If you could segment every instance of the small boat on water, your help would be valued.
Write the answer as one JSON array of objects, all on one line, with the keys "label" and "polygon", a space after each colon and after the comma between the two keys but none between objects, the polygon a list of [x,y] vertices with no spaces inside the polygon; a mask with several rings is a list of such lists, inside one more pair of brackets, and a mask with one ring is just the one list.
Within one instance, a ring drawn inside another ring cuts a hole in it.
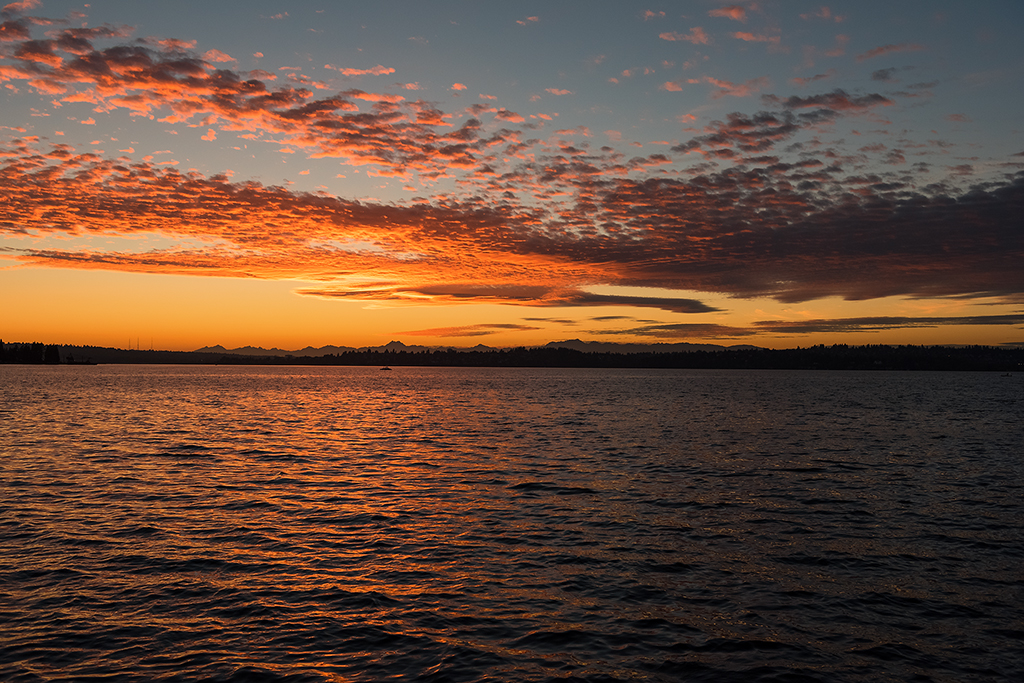
[{"label": "small boat on water", "polygon": [[387,366],[384,366],[379,369],[382,371],[391,371],[391,368]]}]

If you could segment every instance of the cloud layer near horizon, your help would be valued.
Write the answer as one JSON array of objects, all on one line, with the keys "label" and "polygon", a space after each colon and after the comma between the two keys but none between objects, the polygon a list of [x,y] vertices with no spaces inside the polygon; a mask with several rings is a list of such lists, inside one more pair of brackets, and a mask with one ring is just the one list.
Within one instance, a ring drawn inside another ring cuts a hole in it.
[{"label": "cloud layer near horizon", "polygon": [[[159,235],[181,240],[181,246],[138,253],[113,249],[24,248],[8,256],[30,265],[308,280],[302,294],[358,300],[418,303],[497,303],[539,306],[630,306],[702,314],[716,309],[691,298],[596,295],[589,290],[601,285],[663,288],[794,302],[832,296],[853,300],[887,297],[1015,296],[1024,293],[1024,174],[1017,163],[971,186],[969,165],[937,182],[921,182],[931,165],[907,163],[908,146],[866,145],[854,150],[822,142],[821,133],[845,117],[881,124],[896,95],[833,90],[801,96],[761,95],[759,106],[711,122],[665,152],[629,157],[614,147],[593,148],[584,126],[549,132],[543,117],[531,119],[488,102],[449,112],[430,102],[352,88],[327,95],[328,85],[294,73],[280,86],[272,73],[224,68],[234,60],[219,50],[196,55],[188,42],[147,38],[100,49],[93,42],[126,39],[130,27],[52,29],[44,40],[31,36],[38,19],[10,17],[3,23],[0,81],[19,83],[64,103],[87,102],[100,114],[120,109],[172,124],[201,125],[210,135],[241,135],[317,158],[330,158],[423,184],[452,178],[459,190],[401,203],[366,202],[178,170],[147,160],[112,158],[29,136],[18,137],[0,151],[0,188],[5,202],[0,232],[22,236]],[[707,78],[725,95],[750,98],[767,86],[766,78],[742,86]],[[863,53],[857,60],[921,48],[917,45],[886,45]],[[392,73],[379,64],[371,68],[332,67],[347,75]],[[745,14],[733,10],[721,16],[743,21]]]},{"label": "cloud layer near horizon", "polygon": [[860,299],[894,296],[1010,295],[1024,293],[1024,270],[1019,266],[1024,249],[1024,173],[1000,184],[959,193],[910,194],[879,179],[859,178],[844,190],[830,169],[769,163],[680,179],[664,178],[593,180],[578,188],[576,201],[556,214],[509,203],[453,199],[402,206],[361,202],[179,171],[149,163],[106,159],[57,146],[43,153],[23,146],[7,153],[0,172],[6,203],[0,230],[12,233],[117,234],[159,233],[185,239],[193,246],[142,253],[28,250],[17,257],[33,264],[324,281],[324,286],[303,288],[303,293],[373,300],[480,301],[545,305],[646,305],[682,312],[707,312],[699,302],[605,298],[581,293],[586,287],[602,284],[702,291],[792,301],[832,296]]}]

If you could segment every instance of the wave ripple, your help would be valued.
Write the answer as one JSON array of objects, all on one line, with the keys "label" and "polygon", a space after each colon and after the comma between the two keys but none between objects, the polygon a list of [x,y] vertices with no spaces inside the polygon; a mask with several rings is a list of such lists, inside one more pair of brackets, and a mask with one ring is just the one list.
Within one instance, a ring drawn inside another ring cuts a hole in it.
[{"label": "wave ripple", "polygon": [[1024,681],[1024,544],[1019,525],[1024,516],[1020,428],[1024,412],[1019,383],[981,374],[401,368],[386,374],[363,368],[33,367],[2,366],[0,376],[5,401],[0,458],[0,681],[383,681]]}]

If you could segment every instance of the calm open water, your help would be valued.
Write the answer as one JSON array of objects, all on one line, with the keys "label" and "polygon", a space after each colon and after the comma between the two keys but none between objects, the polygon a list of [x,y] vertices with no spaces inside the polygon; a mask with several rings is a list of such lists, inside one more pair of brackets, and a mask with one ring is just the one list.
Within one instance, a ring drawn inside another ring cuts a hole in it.
[{"label": "calm open water", "polygon": [[0,680],[7,681],[1002,681],[1024,681],[1024,378],[985,373],[952,373],[506,369],[117,366],[74,367],[0,366]]}]

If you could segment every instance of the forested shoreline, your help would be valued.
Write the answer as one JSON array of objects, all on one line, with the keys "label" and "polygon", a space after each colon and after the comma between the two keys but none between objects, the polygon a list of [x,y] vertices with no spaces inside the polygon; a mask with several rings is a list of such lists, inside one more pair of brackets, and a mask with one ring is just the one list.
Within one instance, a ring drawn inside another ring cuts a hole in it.
[{"label": "forested shoreline", "polygon": [[749,348],[658,353],[654,352],[629,353],[591,352],[559,347],[521,347],[504,349],[354,350],[317,356],[269,355],[265,356],[224,353],[123,349],[89,346],[57,345],[38,343],[4,343],[0,340],[0,364],[152,364],[367,366],[536,367],[747,369],[914,370],[1024,371],[1024,348],[980,346],[869,345],[855,346],[839,344],[790,349]]}]

